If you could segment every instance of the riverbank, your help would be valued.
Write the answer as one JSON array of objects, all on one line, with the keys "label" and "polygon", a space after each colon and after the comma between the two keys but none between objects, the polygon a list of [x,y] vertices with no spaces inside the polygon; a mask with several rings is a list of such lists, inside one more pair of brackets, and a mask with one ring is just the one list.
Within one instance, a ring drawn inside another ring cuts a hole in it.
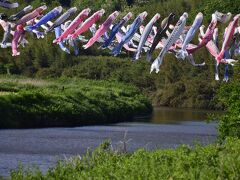
[{"label": "riverbank", "polygon": [[0,76],[0,113],[1,115],[0,128],[32,128],[47,127],[76,126],[111,123],[126,121],[130,121],[134,116],[150,114],[152,110],[152,107],[150,103],[138,89],[132,86],[116,82],[87,80],[75,78],[60,78],[53,80],[33,79],[16,76]]},{"label": "riverbank", "polygon": [[240,163],[239,159],[240,157],[239,153],[240,149],[240,140],[236,139],[227,139],[224,144],[213,144],[206,146],[196,146],[193,148],[185,145],[176,149],[160,149],[153,151],[139,150],[131,154],[125,154],[111,148],[110,142],[106,142],[92,153],[90,152],[83,156],[78,156],[64,161],[60,161],[55,167],[50,169],[45,173],[43,173],[38,170],[35,171],[31,170],[25,171],[22,169],[11,173],[11,179],[42,179],[72,179],[74,176],[74,179],[180,179],[240,179],[240,168],[239,170]]},{"label": "riverbank", "polygon": [[[0,130],[0,175],[7,177],[10,176],[10,171],[17,168],[20,161],[23,166],[25,168],[38,166],[42,173],[46,173],[49,168],[56,166],[58,160],[64,160],[66,156],[68,158],[77,155],[84,156],[88,149],[95,150],[103,141],[110,140],[114,149],[118,149],[119,151],[127,151],[127,153],[132,153],[137,150],[143,148],[149,151],[157,150],[159,148],[175,148],[185,144],[192,147],[196,142],[200,144],[205,145],[215,142],[217,138],[216,125],[215,123],[207,123],[203,121],[188,122],[190,121],[180,122],[179,120],[178,124],[160,124],[129,122],[115,124],[104,126],[89,126],[70,128],[54,128],[32,129],[16,129]],[[127,141],[125,150],[122,142]]]}]

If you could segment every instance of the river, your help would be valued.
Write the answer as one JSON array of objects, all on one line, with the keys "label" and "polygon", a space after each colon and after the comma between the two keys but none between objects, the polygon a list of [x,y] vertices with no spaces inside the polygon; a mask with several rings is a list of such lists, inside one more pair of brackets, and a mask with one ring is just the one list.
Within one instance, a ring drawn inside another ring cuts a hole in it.
[{"label": "river", "polygon": [[148,150],[153,150],[157,148],[175,148],[182,144],[187,144],[192,145],[196,142],[203,144],[208,144],[214,142],[217,136],[216,129],[216,123],[206,123],[207,114],[212,112],[208,111],[187,109],[180,109],[160,107],[154,109],[153,115],[149,117],[137,118],[132,122],[127,122],[102,126],[89,126],[70,128],[48,128],[42,129],[0,130],[0,176],[8,176],[11,170],[17,168],[18,164],[21,163],[26,167],[36,165],[44,172],[50,167],[54,166],[58,160],[74,155],[83,154],[89,149],[94,149],[105,140],[111,140],[112,144],[114,148],[121,148],[121,141],[130,140],[127,146],[127,151],[130,152],[140,148],[144,148]]}]

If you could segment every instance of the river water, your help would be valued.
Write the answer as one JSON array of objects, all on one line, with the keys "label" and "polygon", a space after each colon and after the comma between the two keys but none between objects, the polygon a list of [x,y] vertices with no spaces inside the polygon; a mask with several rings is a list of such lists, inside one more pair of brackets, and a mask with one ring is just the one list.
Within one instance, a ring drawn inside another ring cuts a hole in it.
[{"label": "river water", "polygon": [[83,154],[89,149],[94,149],[105,140],[111,140],[112,144],[115,149],[121,149],[122,147],[121,141],[125,141],[130,140],[127,146],[127,151],[130,152],[140,148],[144,148],[148,150],[153,150],[157,148],[175,148],[182,144],[187,144],[192,145],[197,142],[203,144],[208,144],[214,142],[217,136],[216,129],[216,123],[206,123],[207,114],[212,112],[208,111],[187,109],[178,109],[159,107],[160,108],[155,108],[152,116],[141,118],[137,118],[132,122],[127,122],[104,126],[89,126],[70,128],[52,128],[38,129],[6,130],[0,130],[0,176],[8,176],[11,170],[17,168],[18,164],[20,163],[27,167],[38,166],[44,173],[50,167],[54,166],[58,160],[74,155]]}]

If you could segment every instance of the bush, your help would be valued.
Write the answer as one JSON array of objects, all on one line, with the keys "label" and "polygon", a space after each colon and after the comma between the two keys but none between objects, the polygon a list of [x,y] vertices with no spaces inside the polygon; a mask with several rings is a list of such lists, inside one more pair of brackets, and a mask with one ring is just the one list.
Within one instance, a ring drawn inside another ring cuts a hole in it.
[{"label": "bush", "polygon": [[219,90],[217,96],[219,101],[223,103],[225,107],[226,111],[227,112],[223,115],[218,118],[220,118],[219,123],[219,131],[220,139],[224,139],[229,136],[232,137],[236,137],[240,138],[240,71],[239,62],[236,66],[235,71],[235,78],[229,83],[222,85]]}]

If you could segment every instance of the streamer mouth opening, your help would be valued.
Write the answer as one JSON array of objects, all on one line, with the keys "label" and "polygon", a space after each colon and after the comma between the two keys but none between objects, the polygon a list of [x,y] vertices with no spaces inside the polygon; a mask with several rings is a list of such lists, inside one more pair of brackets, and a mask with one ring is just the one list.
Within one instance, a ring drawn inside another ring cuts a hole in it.
[{"label": "streamer mouth opening", "polygon": [[218,19],[216,14],[212,14],[212,19],[215,23],[216,21],[217,23]]},{"label": "streamer mouth opening", "polygon": [[145,10],[140,16],[143,21],[147,16],[148,14]]},{"label": "streamer mouth opening", "polygon": [[160,18],[160,14],[158,12],[155,17],[155,22]]},{"label": "streamer mouth opening", "polygon": [[33,8],[33,6],[29,5],[24,8],[25,11],[32,10]]},{"label": "streamer mouth opening", "polygon": [[185,18],[188,18],[188,13],[186,12],[184,12],[183,15]]},{"label": "streamer mouth opening", "polygon": [[91,11],[90,7],[89,9],[88,7],[86,10],[85,8],[85,12],[89,14]]},{"label": "streamer mouth opening", "polygon": [[127,15],[127,18],[130,18],[128,19],[132,18],[133,15],[130,11]]},{"label": "streamer mouth opening", "polygon": [[114,16],[118,16],[119,14],[118,10],[117,12],[116,10],[114,13]]},{"label": "streamer mouth opening", "polygon": [[123,20],[127,21],[132,18],[133,15],[130,11],[128,14],[123,17]]},{"label": "streamer mouth opening", "polygon": [[56,6],[56,10],[60,13],[61,13],[63,9],[62,6],[58,6],[57,8]]},{"label": "streamer mouth opening", "polygon": [[70,12],[75,13],[77,10],[77,8],[75,7],[73,7],[69,9]]},{"label": "streamer mouth opening", "polygon": [[98,12],[100,12],[100,16],[101,16],[106,12],[104,11],[106,10],[102,9]]},{"label": "streamer mouth opening", "polygon": [[240,18],[240,14],[236,14],[238,15],[235,15],[234,20],[236,20]]},{"label": "streamer mouth opening", "polygon": [[39,7],[43,10],[46,10],[47,8],[47,6],[45,5]]},{"label": "streamer mouth opening", "polygon": [[199,17],[203,17],[203,13],[201,12],[200,12],[196,15]]}]

